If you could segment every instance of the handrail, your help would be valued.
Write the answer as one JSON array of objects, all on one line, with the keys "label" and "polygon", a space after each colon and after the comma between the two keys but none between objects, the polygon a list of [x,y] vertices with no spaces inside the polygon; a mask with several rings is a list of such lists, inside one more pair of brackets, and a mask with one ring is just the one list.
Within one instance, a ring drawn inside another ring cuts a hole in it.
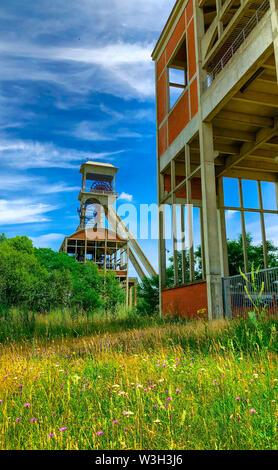
[{"label": "handrail", "polygon": [[264,0],[258,9],[250,19],[243,29],[216,65],[211,72],[207,74],[207,78],[204,84],[204,90],[210,87],[212,83],[215,79],[218,74],[222,71],[240,47],[245,41],[249,35],[261,20],[266,12],[270,7],[269,0]]}]

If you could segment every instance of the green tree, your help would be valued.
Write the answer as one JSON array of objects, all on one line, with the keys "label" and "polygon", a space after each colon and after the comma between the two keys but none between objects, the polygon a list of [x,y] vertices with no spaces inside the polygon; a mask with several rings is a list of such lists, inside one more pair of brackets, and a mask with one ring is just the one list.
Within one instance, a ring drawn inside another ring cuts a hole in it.
[{"label": "green tree", "polygon": [[34,254],[33,247],[26,243],[26,237],[16,237],[16,239],[8,239],[3,241],[0,245],[0,303],[12,306],[20,306],[24,305],[37,310],[43,310],[47,305],[47,301],[49,286],[49,276],[45,268],[39,263]]},{"label": "green tree", "polygon": [[[169,287],[174,285],[174,265],[173,263],[174,259],[172,255],[169,259],[171,264],[167,267],[166,272],[166,285]],[[182,252],[178,250],[177,254],[178,268],[178,279],[180,285],[183,281],[182,276]],[[201,247],[200,250],[200,263],[198,258],[198,263],[194,269],[194,277],[196,281],[202,279],[201,260]],[[185,252],[185,271],[186,277],[185,281],[187,284],[190,280],[189,261],[189,252],[187,249]],[[199,256],[198,249],[193,256],[197,257],[197,252]]]},{"label": "green tree", "polygon": [[150,278],[145,277],[137,286],[137,295],[138,299],[137,308],[138,313],[145,315],[153,315],[158,312],[159,306],[159,276],[155,275]]},{"label": "green tree", "polygon": [[52,290],[55,297],[52,301],[55,305],[57,296],[63,297],[63,303],[67,300],[68,305],[78,307],[87,310],[94,310],[101,306],[101,301],[99,293],[100,289],[100,278],[97,267],[94,263],[78,264],[74,258],[65,253],[59,253],[47,248],[39,248],[35,250],[35,254],[41,265],[45,267],[51,278],[52,282],[55,285]]},{"label": "green tree", "polygon": [[126,296],[125,290],[121,288],[119,281],[116,277],[115,273],[111,271],[100,275],[101,280],[100,285],[100,291],[102,306],[105,312],[110,312],[114,314],[117,306],[125,301],[125,294]]},{"label": "green tree", "polygon": [[[227,241],[228,253],[229,268],[229,272],[230,276],[239,274],[239,267],[244,272],[244,265],[243,246],[242,235],[239,235],[237,239]],[[247,251],[249,270],[251,270],[252,265],[263,269],[264,264],[263,244],[254,245],[252,237],[250,233],[247,233],[246,238]],[[271,241],[267,241],[266,243],[268,255],[268,263],[269,267],[273,267],[278,266],[278,249]]]}]

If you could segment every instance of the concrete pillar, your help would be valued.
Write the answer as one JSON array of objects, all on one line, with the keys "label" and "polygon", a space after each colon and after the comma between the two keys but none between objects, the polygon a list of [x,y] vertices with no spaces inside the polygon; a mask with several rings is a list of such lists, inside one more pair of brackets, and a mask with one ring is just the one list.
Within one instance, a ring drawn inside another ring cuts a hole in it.
[{"label": "concrete pillar", "polygon": [[219,235],[220,249],[220,253],[221,273],[222,277],[228,277],[229,275],[228,252],[227,247],[226,224],[225,218],[224,201],[223,178],[218,178],[218,219]]},{"label": "concrete pillar", "polygon": [[174,190],[176,183],[175,161],[173,159],[171,162],[171,180],[172,202],[172,229],[173,249],[173,253],[174,275],[174,285],[177,286],[179,282],[178,275],[178,263],[177,242],[177,225],[176,204],[176,196]]},{"label": "concrete pillar", "polygon": [[243,210],[244,208],[243,194],[242,185],[242,181],[240,178],[238,179],[239,191],[240,209],[241,209],[240,213],[241,217],[241,222],[242,242],[243,247],[244,263],[244,267],[245,273],[248,273],[249,269],[248,268],[248,261],[247,242],[246,233],[245,218],[245,214]]},{"label": "concrete pillar", "polygon": [[202,279],[204,280],[206,279],[206,275],[205,256],[205,247],[204,238],[203,219],[203,211],[201,206],[199,209],[200,228],[201,247],[201,251],[202,267]]},{"label": "concrete pillar", "polygon": [[[224,198],[223,177],[219,178],[217,184],[218,190],[218,226],[220,247],[220,253],[221,273],[223,279],[229,276],[228,250],[227,247],[226,224],[224,205]],[[223,287],[224,291],[223,293],[224,299],[224,312],[225,318],[232,319],[232,307],[230,285],[230,281],[224,281]]]},{"label": "concrete pillar", "polygon": [[276,64],[276,72],[277,82],[278,80],[278,0],[270,0],[270,5],[272,13],[271,16],[272,30],[273,38],[274,52]]},{"label": "concrete pillar", "polygon": [[184,205],[181,204],[180,208],[181,210],[181,245],[182,263],[182,283],[185,284],[186,282],[186,255],[185,236],[185,228],[184,209]]},{"label": "concrete pillar", "polygon": [[159,270],[159,302],[160,316],[162,316],[162,291],[166,286],[166,254],[165,231],[165,207],[163,203],[158,209],[159,238],[158,242],[159,246],[159,254],[158,258]]},{"label": "concrete pillar", "polygon": [[209,320],[217,318],[223,318],[223,300],[219,243],[216,191],[214,157],[213,134],[212,124],[203,122],[202,123],[200,118],[200,132],[199,136],[200,140],[201,162],[202,200],[203,206],[203,221],[205,248],[206,277],[207,283],[208,311]]},{"label": "concrete pillar", "polygon": [[193,210],[191,192],[191,181],[189,178],[191,172],[190,147],[189,145],[185,145],[185,168],[187,181],[186,184],[186,190],[187,212],[188,235],[189,255],[189,274],[190,282],[194,281],[194,252],[193,229]]}]

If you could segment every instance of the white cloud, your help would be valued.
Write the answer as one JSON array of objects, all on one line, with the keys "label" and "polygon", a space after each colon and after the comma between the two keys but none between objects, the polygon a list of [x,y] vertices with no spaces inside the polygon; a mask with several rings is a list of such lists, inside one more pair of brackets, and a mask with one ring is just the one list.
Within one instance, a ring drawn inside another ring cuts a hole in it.
[{"label": "white cloud", "polygon": [[0,224],[5,225],[13,225],[33,223],[40,223],[49,221],[49,218],[45,216],[45,214],[58,208],[52,205],[40,203],[35,203],[29,199],[8,200],[2,199],[0,202]]},{"label": "white cloud", "polygon": [[133,196],[130,194],[123,192],[122,192],[118,198],[120,200],[124,200],[128,202],[131,202],[133,200]]},{"label": "white cloud", "polygon": [[62,239],[63,240],[65,236],[64,234],[52,233],[48,233],[50,234],[45,234],[40,236],[34,237],[30,237],[33,241],[34,246],[40,248],[49,248],[53,246],[54,245],[56,246],[59,241],[62,243]]},{"label": "white cloud", "polygon": [[1,160],[5,165],[20,169],[39,168],[70,168],[75,169],[79,168],[81,162],[91,160],[110,161],[114,156],[122,152],[122,150],[111,152],[90,153],[76,150],[56,147],[53,143],[43,143],[30,141],[16,140],[2,140],[0,143],[0,156]]},{"label": "white cloud", "polygon": [[34,193],[41,194],[51,194],[65,192],[70,192],[77,191],[81,188],[77,186],[68,186],[63,182],[58,182],[53,184],[47,183],[45,179],[33,176],[23,175],[22,174],[0,173],[0,192],[12,191],[18,193],[22,191],[30,190],[34,195]]},{"label": "white cloud", "polygon": [[[101,125],[98,123],[85,121],[81,121],[76,127],[74,131],[69,133],[79,139],[91,141],[112,141],[121,138],[139,138],[143,137],[139,133],[128,130],[130,129],[120,128],[115,132],[105,129],[110,124],[114,123],[114,121],[103,122]],[[96,130],[96,127],[101,127],[101,130]]]}]

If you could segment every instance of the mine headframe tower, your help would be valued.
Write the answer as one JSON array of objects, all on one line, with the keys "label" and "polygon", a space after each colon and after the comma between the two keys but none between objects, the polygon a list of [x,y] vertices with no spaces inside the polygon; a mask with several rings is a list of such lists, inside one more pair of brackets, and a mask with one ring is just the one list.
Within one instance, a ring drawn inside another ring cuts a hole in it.
[{"label": "mine headframe tower", "polygon": [[115,273],[121,284],[126,290],[126,305],[136,305],[136,290],[137,278],[129,278],[129,265],[131,261],[141,281],[145,276],[154,276],[156,272],[143,251],[130,231],[117,213],[113,206],[118,196],[115,190],[115,178],[118,168],[111,164],[91,161],[81,164],[80,172],[82,176],[81,189],[78,198],[80,202],[79,215],[79,224],[75,233],[65,238],[59,250],[74,256],[79,263],[93,262],[97,264],[99,271],[105,273],[111,270]]}]

